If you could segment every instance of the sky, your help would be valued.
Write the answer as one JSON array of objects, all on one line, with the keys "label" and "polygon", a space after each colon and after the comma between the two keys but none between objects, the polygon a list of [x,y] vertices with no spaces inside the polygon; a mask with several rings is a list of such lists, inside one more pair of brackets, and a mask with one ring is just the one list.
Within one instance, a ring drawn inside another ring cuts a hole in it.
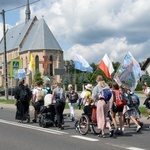
[{"label": "sky", "polygon": [[[145,61],[149,57],[150,37],[150,20],[149,16],[150,6],[150,0],[30,0],[31,19],[35,16],[39,19],[43,17],[64,52],[64,60],[74,60],[74,55],[77,54],[81,55],[84,58],[90,63],[99,63],[102,59],[105,53],[107,53],[111,61],[116,62],[121,62],[129,50],[133,56],[138,62]],[[9,29],[25,21],[25,10],[26,0],[0,0],[0,12],[3,8],[6,11],[5,16],[6,28]],[[3,35],[2,17],[0,17],[0,40]]]}]

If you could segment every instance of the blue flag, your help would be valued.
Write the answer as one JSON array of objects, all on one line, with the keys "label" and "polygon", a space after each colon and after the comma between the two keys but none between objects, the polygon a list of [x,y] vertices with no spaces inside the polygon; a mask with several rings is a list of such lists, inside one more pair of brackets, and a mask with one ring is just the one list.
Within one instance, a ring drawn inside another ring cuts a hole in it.
[{"label": "blue flag", "polygon": [[81,71],[90,72],[92,73],[93,71],[93,69],[89,64],[81,55],[75,54],[74,59],[75,69],[77,69]]}]

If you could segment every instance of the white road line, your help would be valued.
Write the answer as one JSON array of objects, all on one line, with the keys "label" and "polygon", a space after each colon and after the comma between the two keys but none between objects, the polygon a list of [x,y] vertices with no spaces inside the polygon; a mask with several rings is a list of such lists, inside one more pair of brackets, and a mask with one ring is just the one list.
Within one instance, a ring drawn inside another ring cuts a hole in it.
[{"label": "white road line", "polygon": [[110,143],[106,143],[106,144],[116,147],[123,148],[129,150],[147,150],[145,149],[140,148],[136,147],[132,147],[127,145],[118,145]]},{"label": "white road line", "polygon": [[3,123],[15,126],[17,126],[30,129],[36,130],[44,132],[49,133],[60,135],[68,134],[68,133],[61,131],[53,130],[49,128],[44,128],[30,125],[26,124],[16,123],[17,122],[8,121],[0,119],[0,122]]},{"label": "white road line", "polygon": [[100,141],[98,139],[90,138],[82,136],[75,135],[71,135],[71,137],[81,139],[94,142],[96,141]]},{"label": "white road line", "polygon": [[145,149],[144,149],[136,147],[129,147],[125,149],[132,150],[147,150]]}]

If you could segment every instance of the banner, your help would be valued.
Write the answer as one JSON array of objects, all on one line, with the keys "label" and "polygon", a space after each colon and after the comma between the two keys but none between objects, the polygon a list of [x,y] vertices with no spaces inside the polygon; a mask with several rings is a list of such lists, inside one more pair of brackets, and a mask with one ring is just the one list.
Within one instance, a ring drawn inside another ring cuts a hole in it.
[{"label": "banner", "polygon": [[114,77],[114,79],[119,85],[123,85],[122,84],[132,91],[134,91],[137,85],[138,80],[140,79],[141,73],[141,69],[139,64],[134,58],[130,52],[127,52],[129,53],[125,56],[123,61],[117,71]]}]

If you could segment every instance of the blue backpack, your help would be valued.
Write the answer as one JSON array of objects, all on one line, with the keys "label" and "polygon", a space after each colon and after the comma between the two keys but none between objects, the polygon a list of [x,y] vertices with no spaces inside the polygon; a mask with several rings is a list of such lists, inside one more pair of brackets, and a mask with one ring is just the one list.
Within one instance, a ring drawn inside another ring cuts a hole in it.
[{"label": "blue backpack", "polygon": [[112,95],[112,91],[111,93],[110,89],[106,88],[108,89],[103,89],[98,96],[98,98],[99,100],[104,99],[105,101],[109,101]]}]

